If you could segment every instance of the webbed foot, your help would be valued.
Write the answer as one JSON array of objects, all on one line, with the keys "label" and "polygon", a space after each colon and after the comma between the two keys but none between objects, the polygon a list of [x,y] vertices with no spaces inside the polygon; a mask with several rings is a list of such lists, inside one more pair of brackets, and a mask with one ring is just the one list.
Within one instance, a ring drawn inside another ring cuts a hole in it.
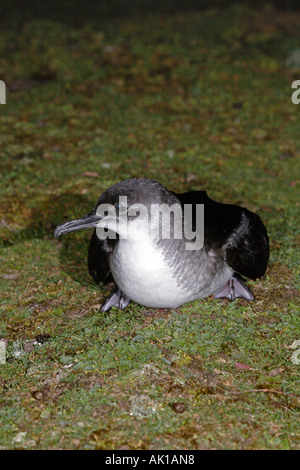
[{"label": "webbed foot", "polygon": [[109,310],[110,308],[114,306],[118,308],[123,310],[127,307],[131,300],[122,292],[118,289],[110,295],[106,300],[102,306],[101,311],[105,312]]},{"label": "webbed foot", "polygon": [[253,301],[254,297],[251,291],[241,279],[237,275],[233,275],[225,285],[214,293],[214,298],[227,298],[232,301],[239,297],[248,300]]}]

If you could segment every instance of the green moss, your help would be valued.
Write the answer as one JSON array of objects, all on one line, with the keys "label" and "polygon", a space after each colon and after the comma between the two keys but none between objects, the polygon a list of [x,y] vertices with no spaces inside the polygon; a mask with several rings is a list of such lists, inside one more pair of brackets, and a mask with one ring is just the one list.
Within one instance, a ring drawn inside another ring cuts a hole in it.
[{"label": "green moss", "polygon": [[[288,68],[285,60],[298,45],[299,14],[286,15],[269,8],[256,10],[240,7],[160,17],[153,15],[140,21],[114,20],[102,26],[73,29],[53,22],[29,22],[20,32],[0,33],[0,74],[8,86],[7,104],[0,109],[1,134],[0,241],[1,274],[0,337],[7,339],[7,363],[0,366],[0,448],[79,449],[294,449],[299,448],[298,414],[299,410],[298,366],[291,361],[293,340],[299,339],[299,210],[297,162],[299,155],[299,109],[290,100],[295,71]],[[89,213],[102,191],[119,180],[136,176],[154,177],[173,190],[204,189],[221,201],[240,204],[259,213],[268,227],[271,245],[270,265],[264,279],[249,283],[257,299],[253,302],[204,299],[175,310],[154,310],[131,304],[124,312],[114,309],[108,314],[99,311],[108,290],[94,285],[87,272],[86,257],[90,233],[75,233],[60,240],[53,240],[53,228],[63,220]]]}]

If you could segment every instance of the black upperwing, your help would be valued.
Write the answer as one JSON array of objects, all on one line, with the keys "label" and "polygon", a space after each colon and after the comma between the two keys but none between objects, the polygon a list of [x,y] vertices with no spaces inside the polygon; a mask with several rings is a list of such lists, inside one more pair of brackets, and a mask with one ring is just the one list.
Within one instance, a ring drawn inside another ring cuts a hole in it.
[{"label": "black upperwing", "polygon": [[[196,204],[204,204],[204,249],[218,248],[226,250],[226,261],[231,268],[236,272],[251,279],[255,279],[264,275],[266,270],[269,257],[269,239],[266,229],[259,216],[245,208],[235,205],[219,203],[210,199],[205,191],[193,191],[180,194],[174,193],[179,200],[182,206],[185,204],[191,204],[196,208]],[[195,208],[193,213],[193,229],[195,229]]]}]

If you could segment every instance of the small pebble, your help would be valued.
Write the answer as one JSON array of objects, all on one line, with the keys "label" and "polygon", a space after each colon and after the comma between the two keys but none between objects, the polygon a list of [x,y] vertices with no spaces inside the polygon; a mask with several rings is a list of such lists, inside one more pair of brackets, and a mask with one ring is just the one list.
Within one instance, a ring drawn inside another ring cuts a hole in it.
[{"label": "small pebble", "polygon": [[177,402],[172,405],[175,412],[178,413],[182,413],[184,412],[186,408],[184,403],[180,402]]},{"label": "small pebble", "polygon": [[29,343],[25,343],[23,346],[23,349],[28,353],[30,353],[34,348],[33,344],[30,341]]}]

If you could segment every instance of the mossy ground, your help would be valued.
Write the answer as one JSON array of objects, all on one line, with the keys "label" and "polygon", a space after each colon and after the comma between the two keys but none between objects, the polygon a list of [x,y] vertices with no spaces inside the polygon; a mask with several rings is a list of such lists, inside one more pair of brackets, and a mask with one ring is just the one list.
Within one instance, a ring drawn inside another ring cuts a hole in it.
[{"label": "mossy ground", "polygon": [[[299,365],[293,363],[291,345],[299,336],[299,204],[300,107],[291,102],[291,81],[300,78],[300,70],[287,66],[286,60],[299,45],[299,13],[278,12],[268,5],[255,11],[242,6],[165,16],[151,15],[141,19],[112,20],[101,25],[86,25],[76,29],[54,22],[27,22],[19,32],[0,31],[0,76],[7,84],[7,104],[0,107],[1,183],[1,253],[1,313],[0,338],[7,340],[7,362],[0,366],[0,446],[5,449],[299,449]],[[87,272],[86,258],[90,232],[73,233],[58,240],[53,239],[53,228],[62,221],[89,213],[101,192],[119,180],[139,176],[155,178],[173,190],[205,189],[213,199],[243,205],[259,213],[270,231],[271,259],[265,278],[249,283],[257,299],[253,302],[204,299],[173,310],[155,310],[132,304],[123,312],[100,313],[99,308],[108,290],[94,285]]]}]

